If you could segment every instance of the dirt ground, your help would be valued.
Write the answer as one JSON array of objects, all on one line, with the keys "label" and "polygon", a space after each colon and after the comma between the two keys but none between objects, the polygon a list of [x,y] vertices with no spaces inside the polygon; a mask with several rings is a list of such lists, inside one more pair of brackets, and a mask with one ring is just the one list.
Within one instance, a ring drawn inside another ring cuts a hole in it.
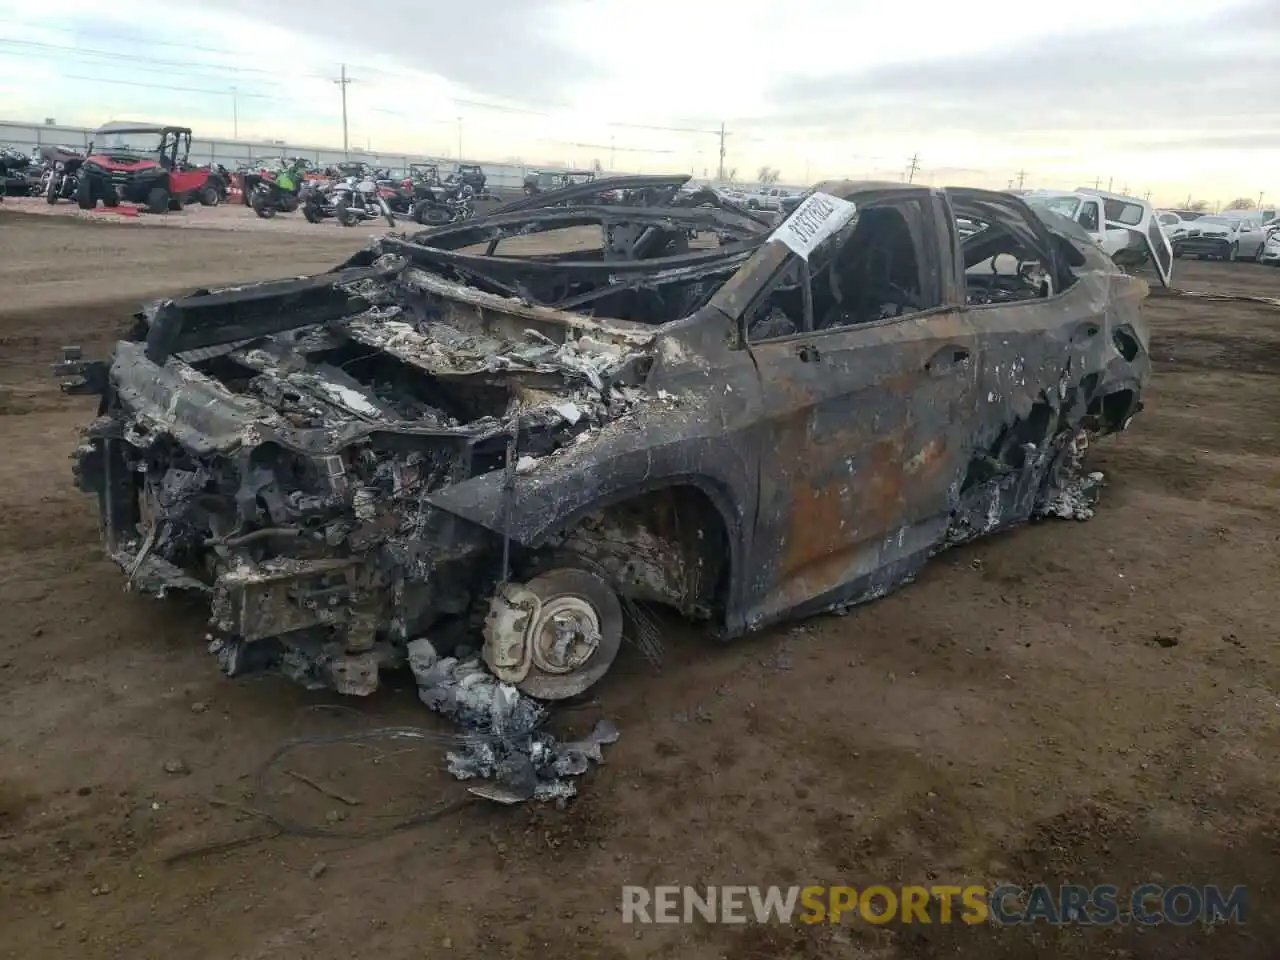
[{"label": "dirt ground", "polygon": [[[1273,958],[1280,947],[1280,647],[1274,641],[1280,613],[1280,310],[1257,304],[1154,297],[1149,303],[1158,373],[1133,431],[1094,449],[1109,484],[1093,521],[1036,524],[938,557],[914,585],[843,617],[827,617],[723,646],[676,622],[664,625],[667,659],[660,673],[627,649],[591,703],[560,719],[579,731],[607,712],[623,733],[565,810],[471,804],[409,829],[392,826],[466,794],[445,772],[439,743],[310,744],[264,768],[282,741],[405,724],[448,729],[417,703],[407,676],[362,702],[309,693],[275,677],[229,682],[205,651],[197,612],[124,594],[120,571],[100,556],[93,505],[72,488],[68,457],[93,404],[60,395],[47,367],[65,342],[100,356],[140,299],[196,286],[325,269],[363,240],[336,228],[278,239],[269,232],[143,230],[0,213],[0,724],[0,958],[348,958],[352,957],[731,958]],[[1249,887],[1250,916],[1244,926],[1111,928],[623,926],[618,909],[621,884],[1115,883],[1123,888],[1150,880]],[[1181,286],[1280,295],[1280,271],[1248,264],[1179,263]],[[252,809],[270,809],[301,827],[269,839]],[[359,803],[331,799],[284,771],[298,772]]]},{"label": "dirt ground", "polygon": [[[344,227],[332,219],[316,224],[308,223],[300,213],[281,214],[268,221],[260,218],[241,202],[234,200],[210,208],[194,205],[160,215],[136,213],[136,205],[126,203],[112,210],[101,205],[92,211],[81,211],[74,202],[62,201],[50,206],[43,197],[6,197],[1,208],[7,212],[19,212],[36,216],[125,226],[135,228],[191,228],[203,230],[224,230],[236,232],[269,232],[275,235],[314,234],[318,232],[345,232],[362,240],[386,232],[388,225],[380,219],[363,222],[351,227]],[[476,201],[473,206],[478,214],[488,213],[506,201],[495,199]],[[406,217],[398,217],[398,229],[423,229]]]}]

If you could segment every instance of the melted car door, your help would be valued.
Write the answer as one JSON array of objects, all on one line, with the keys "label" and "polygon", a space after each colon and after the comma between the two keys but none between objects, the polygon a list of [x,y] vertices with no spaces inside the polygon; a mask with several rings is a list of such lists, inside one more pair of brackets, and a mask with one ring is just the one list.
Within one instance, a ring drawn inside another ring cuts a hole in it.
[{"label": "melted car door", "polygon": [[949,494],[960,485],[969,456],[965,435],[977,402],[975,340],[964,317],[945,311],[751,345],[760,375],[764,417],[756,546],[761,553],[772,552],[768,573],[771,588],[748,618],[767,622],[792,610],[805,614],[842,601],[870,598],[919,564],[946,531]]},{"label": "melted car door", "polygon": [[[921,270],[914,311],[887,319],[873,315],[884,308],[877,298],[865,299],[866,284],[845,290],[863,306],[843,323],[818,315],[813,333],[794,333],[749,345],[760,376],[762,403],[760,489],[754,548],[758,576],[747,619],[750,626],[878,595],[918,567],[946,533],[950,498],[960,486],[969,457],[967,435],[977,398],[975,337],[961,312],[928,305],[942,301],[937,263],[953,259],[933,230],[934,218],[922,215],[931,202],[914,193],[899,208]],[[859,228],[844,242],[856,249],[860,231],[877,211],[861,211]],[[808,314],[822,293],[820,276],[810,289]],[[877,255],[882,234],[872,230],[868,250]],[[897,263],[913,254],[900,242]],[[871,302],[872,319],[862,311]]]}]

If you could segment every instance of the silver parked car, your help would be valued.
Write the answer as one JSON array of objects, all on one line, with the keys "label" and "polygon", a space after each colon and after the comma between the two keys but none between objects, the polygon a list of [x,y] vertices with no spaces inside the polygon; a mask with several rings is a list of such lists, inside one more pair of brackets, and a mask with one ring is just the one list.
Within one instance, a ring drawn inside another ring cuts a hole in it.
[{"label": "silver parked car", "polygon": [[1257,258],[1258,262],[1269,265],[1280,266],[1280,219],[1275,219],[1263,225],[1266,238]]},{"label": "silver parked car", "polygon": [[1265,236],[1261,224],[1256,220],[1216,215],[1202,216],[1191,223],[1184,234],[1174,239],[1173,244],[1174,257],[1186,255],[1230,261],[1241,259],[1257,260],[1262,252]]}]

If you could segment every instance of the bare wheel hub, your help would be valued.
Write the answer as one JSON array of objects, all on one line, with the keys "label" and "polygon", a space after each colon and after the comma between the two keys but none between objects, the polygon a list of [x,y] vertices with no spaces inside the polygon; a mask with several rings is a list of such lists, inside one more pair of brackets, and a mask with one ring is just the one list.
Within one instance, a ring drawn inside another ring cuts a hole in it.
[{"label": "bare wheel hub", "polygon": [[599,617],[595,609],[586,599],[575,596],[558,596],[543,604],[541,615],[530,631],[534,665],[547,673],[564,674],[580,668],[593,656],[600,646],[601,634]]},{"label": "bare wheel hub", "polygon": [[503,583],[491,601],[485,627],[484,660],[498,677],[527,694],[545,700],[559,700],[578,695],[598,681],[609,669],[619,650],[624,619],[618,597],[610,582],[592,571],[574,566],[559,566],[540,573],[524,584]]}]

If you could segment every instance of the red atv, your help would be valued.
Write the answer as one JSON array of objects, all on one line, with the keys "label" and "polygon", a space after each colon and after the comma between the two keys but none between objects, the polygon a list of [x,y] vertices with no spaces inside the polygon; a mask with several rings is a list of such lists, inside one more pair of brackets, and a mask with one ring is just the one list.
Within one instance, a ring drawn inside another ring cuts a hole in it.
[{"label": "red atv", "polygon": [[[123,122],[106,124],[96,131],[87,156],[80,168],[76,198],[81,209],[94,209],[100,199],[107,207],[116,207],[122,200],[143,205],[149,213],[158,214],[181,209],[185,197],[196,195],[202,204],[206,204],[206,194],[214,193],[216,204],[216,189],[211,189],[209,167],[191,167],[187,162],[191,143],[191,128],[149,125]],[[119,145],[107,146],[108,140]]]}]

